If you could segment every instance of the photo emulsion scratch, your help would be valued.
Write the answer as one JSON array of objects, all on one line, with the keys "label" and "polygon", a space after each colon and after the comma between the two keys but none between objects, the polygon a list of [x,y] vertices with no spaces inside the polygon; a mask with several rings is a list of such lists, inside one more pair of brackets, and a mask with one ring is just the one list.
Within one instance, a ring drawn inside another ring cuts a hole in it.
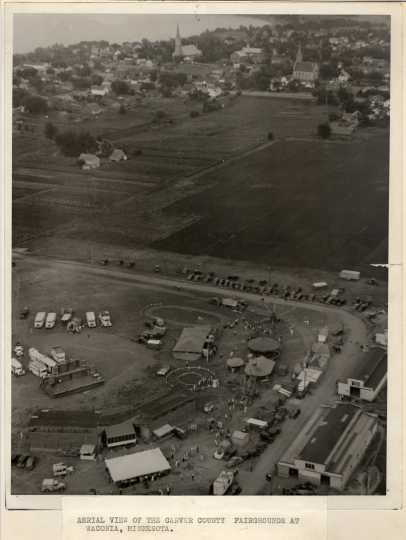
[{"label": "photo emulsion scratch", "polygon": [[391,18],[383,15],[244,15],[16,13],[13,18],[12,94],[12,269],[11,416],[10,494],[14,496],[51,495],[215,495],[386,496],[387,488],[388,260]]}]

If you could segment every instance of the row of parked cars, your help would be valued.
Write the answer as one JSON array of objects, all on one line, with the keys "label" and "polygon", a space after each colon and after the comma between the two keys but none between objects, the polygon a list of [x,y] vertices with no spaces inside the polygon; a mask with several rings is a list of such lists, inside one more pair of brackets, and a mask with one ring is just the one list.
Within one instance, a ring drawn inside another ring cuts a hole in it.
[{"label": "row of parked cars", "polygon": [[317,296],[313,293],[305,293],[301,287],[281,286],[275,282],[270,286],[265,279],[257,283],[252,278],[241,282],[239,276],[231,275],[225,278],[218,277],[212,272],[205,274],[199,270],[195,270],[187,275],[187,280],[207,283],[211,283],[219,287],[228,288],[240,291],[264,295],[272,295],[280,297],[286,300],[304,301],[326,303],[333,305],[342,306],[347,303],[345,299],[341,297],[328,294],[321,296]]},{"label": "row of parked cars", "polygon": [[[96,316],[95,312],[89,311],[85,313],[85,320],[88,328],[95,328],[97,325],[97,320],[101,327],[112,327],[111,317],[109,311],[103,310]],[[54,328],[57,321],[57,312],[46,312],[42,311],[36,313],[34,320],[34,327],[37,329],[44,328],[50,329]],[[83,323],[81,317],[74,317],[73,310],[69,308],[61,310],[60,322],[68,325],[75,322],[79,325]]]},{"label": "row of parked cars", "polygon": [[11,465],[16,467],[20,469],[33,470],[35,467],[37,463],[37,459],[36,457],[31,455],[32,454],[19,454],[15,453],[17,454],[12,454],[11,459]]}]

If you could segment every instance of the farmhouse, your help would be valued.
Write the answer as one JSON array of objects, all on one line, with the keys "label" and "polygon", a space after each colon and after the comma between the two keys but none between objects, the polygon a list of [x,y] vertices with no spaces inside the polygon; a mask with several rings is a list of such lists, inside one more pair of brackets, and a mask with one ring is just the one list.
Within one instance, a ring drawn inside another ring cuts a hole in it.
[{"label": "farmhouse", "polygon": [[132,483],[137,482],[142,478],[150,478],[153,476],[159,476],[163,474],[168,473],[172,468],[159,448],[153,449],[109,459],[105,459],[105,465],[112,481],[116,484],[123,487]]},{"label": "farmhouse", "polygon": [[299,44],[299,48],[297,53],[296,60],[294,64],[292,77],[294,80],[298,80],[305,83],[310,83],[314,84],[319,76],[319,68],[318,64],[313,62],[303,61],[303,57],[301,47]]},{"label": "farmhouse", "polygon": [[278,464],[278,473],[282,478],[295,477],[302,481],[309,481],[317,485],[324,485],[342,491],[354,471],[361,460],[377,429],[377,420],[375,416],[363,412],[360,408],[350,404],[338,404],[333,407],[327,406],[320,406],[308,421],[282,457]]},{"label": "farmhouse", "polygon": [[83,153],[79,156],[78,160],[82,165],[82,169],[85,170],[89,170],[94,168],[98,168],[100,165],[100,158],[93,154]]},{"label": "farmhouse", "polygon": [[176,359],[188,361],[195,361],[201,358],[203,354],[207,354],[208,349],[208,345],[214,341],[214,337],[211,333],[212,331],[211,326],[201,325],[197,326],[184,328],[173,350],[173,355]]},{"label": "farmhouse", "polygon": [[363,360],[357,367],[352,376],[344,380],[337,381],[337,392],[340,397],[352,397],[371,402],[375,399],[377,395],[386,383],[387,377],[387,353],[379,348],[371,350],[363,359]]}]

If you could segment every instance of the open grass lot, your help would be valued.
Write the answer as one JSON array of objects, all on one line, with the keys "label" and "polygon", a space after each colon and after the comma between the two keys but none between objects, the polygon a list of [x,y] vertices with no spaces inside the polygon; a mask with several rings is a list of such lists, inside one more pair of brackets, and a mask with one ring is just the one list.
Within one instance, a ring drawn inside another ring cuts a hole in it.
[{"label": "open grass lot", "polygon": [[197,223],[154,245],[159,248],[195,254],[205,254],[233,259],[242,257],[271,265],[336,269],[346,266],[363,268],[370,263],[387,260],[388,208],[388,135],[385,131],[357,137],[352,142],[278,141],[272,146],[198,180],[213,187],[203,192],[178,202],[168,209],[169,213],[189,212],[201,217]]}]

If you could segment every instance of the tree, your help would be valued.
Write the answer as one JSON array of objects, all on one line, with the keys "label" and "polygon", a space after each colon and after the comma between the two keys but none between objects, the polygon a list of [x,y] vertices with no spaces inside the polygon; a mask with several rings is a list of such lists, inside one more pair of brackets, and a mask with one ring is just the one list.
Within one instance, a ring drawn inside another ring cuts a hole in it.
[{"label": "tree", "polygon": [[101,85],[103,81],[103,77],[97,74],[93,74],[91,77],[91,81],[92,85],[99,86]]},{"label": "tree", "polygon": [[95,152],[97,149],[96,139],[88,132],[84,132],[77,133],[71,130],[56,134],[55,141],[65,156],[76,157],[81,153],[88,152]]},{"label": "tree", "polygon": [[56,126],[51,122],[47,122],[45,125],[44,129],[44,133],[47,138],[53,140],[54,140],[58,132],[58,130]]},{"label": "tree", "polygon": [[318,136],[323,139],[328,139],[331,135],[331,129],[329,123],[322,123],[318,125]]},{"label": "tree", "polygon": [[47,101],[43,98],[39,96],[29,95],[23,100],[23,104],[27,111],[33,114],[43,114],[47,112],[48,108]]},{"label": "tree", "polygon": [[126,95],[130,94],[130,88],[129,84],[125,81],[121,80],[116,80],[112,82],[111,87],[113,92],[117,95]]}]

